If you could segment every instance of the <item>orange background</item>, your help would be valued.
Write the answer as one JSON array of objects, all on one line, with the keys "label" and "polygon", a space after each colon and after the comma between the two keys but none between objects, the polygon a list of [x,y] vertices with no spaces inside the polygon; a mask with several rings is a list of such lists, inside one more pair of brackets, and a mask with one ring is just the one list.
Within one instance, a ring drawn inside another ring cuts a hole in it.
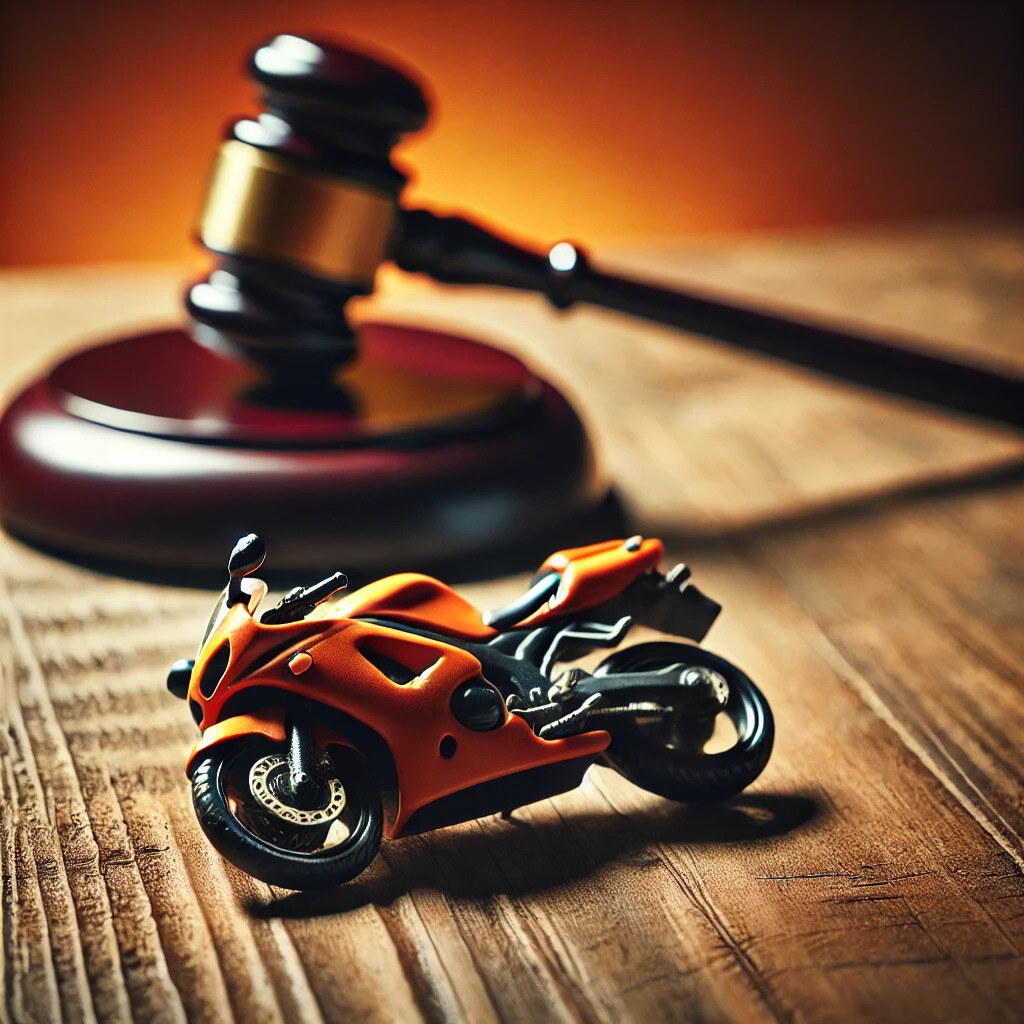
[{"label": "orange background", "polygon": [[439,0],[243,2],[64,2],[22,0],[5,4],[0,105],[0,263],[22,264],[195,258],[192,230],[214,150],[225,120],[256,108],[241,69],[243,54],[260,38],[278,30],[340,34],[405,60],[431,86],[436,112],[431,128],[402,146],[402,158],[416,173],[408,198],[468,210],[543,242],[567,235],[599,245],[620,240],[1021,209],[1024,204],[1024,74],[1017,50],[1024,26],[1017,4],[752,0],[712,3]]}]

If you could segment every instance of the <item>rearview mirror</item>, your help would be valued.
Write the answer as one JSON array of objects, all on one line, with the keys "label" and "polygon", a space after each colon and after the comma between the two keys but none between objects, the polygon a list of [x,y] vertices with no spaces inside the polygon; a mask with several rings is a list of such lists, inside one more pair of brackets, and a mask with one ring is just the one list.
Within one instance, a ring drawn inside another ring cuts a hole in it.
[{"label": "rearview mirror", "polygon": [[266,558],[266,551],[265,544],[257,534],[248,534],[240,539],[233,548],[228,561],[228,571],[231,579],[240,579],[253,573],[260,568]]}]

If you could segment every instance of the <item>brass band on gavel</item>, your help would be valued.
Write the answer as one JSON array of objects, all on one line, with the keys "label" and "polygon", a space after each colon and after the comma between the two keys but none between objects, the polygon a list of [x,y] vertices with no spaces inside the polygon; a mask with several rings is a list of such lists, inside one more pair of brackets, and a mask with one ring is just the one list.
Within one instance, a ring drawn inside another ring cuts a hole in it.
[{"label": "brass band on gavel", "polygon": [[325,279],[371,288],[377,267],[387,259],[388,245],[395,222],[396,206],[394,198],[365,184],[345,181],[235,139],[224,142],[218,153],[199,230],[201,242],[215,252],[282,263]]}]

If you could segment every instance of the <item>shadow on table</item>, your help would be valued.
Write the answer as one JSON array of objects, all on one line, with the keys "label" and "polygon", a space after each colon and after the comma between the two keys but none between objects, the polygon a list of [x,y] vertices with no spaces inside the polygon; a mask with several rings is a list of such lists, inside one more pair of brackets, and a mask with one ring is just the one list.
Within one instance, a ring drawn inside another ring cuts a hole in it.
[{"label": "shadow on table", "polygon": [[244,909],[259,918],[304,918],[343,913],[369,904],[386,905],[413,889],[433,888],[455,899],[482,899],[500,895],[521,896],[580,881],[614,861],[649,865],[655,859],[664,859],[667,851],[650,849],[661,846],[727,845],[771,840],[803,827],[822,815],[822,800],[806,794],[751,794],[720,805],[665,805],[624,815],[613,810],[563,815],[544,821],[486,819],[455,828],[386,843],[376,861],[355,881],[328,891],[289,894],[268,903],[250,901]]},{"label": "shadow on table", "polygon": [[689,550],[727,548],[739,543],[768,540],[808,529],[838,526],[892,510],[943,499],[1015,486],[1024,481],[1024,460],[1013,458],[994,465],[987,465],[918,480],[900,481],[867,492],[830,498],[764,515],[754,520],[730,526],[680,527],[669,524],[646,524],[648,535],[660,537],[670,548]]}]

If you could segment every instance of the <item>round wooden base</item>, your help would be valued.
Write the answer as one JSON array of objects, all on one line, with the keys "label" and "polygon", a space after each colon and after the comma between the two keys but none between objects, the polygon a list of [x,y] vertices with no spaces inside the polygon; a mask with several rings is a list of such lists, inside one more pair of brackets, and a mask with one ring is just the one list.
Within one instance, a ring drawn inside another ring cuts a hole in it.
[{"label": "round wooden base", "polygon": [[[211,351],[178,330],[126,337],[74,355],[20,395],[0,421],[0,516],[8,530],[40,546],[124,570],[191,580],[222,575],[225,557],[236,537],[251,530],[264,536],[277,574],[316,574],[339,568],[356,575],[457,563],[463,576],[479,561],[481,573],[497,553],[538,545],[531,555],[540,558],[561,528],[588,518],[608,497],[595,474],[592,452],[579,420],[564,398],[512,356],[479,343],[436,332],[370,323],[362,329],[360,360],[335,381],[306,393],[274,394],[251,366]],[[579,543],[579,532],[563,538]]]}]

